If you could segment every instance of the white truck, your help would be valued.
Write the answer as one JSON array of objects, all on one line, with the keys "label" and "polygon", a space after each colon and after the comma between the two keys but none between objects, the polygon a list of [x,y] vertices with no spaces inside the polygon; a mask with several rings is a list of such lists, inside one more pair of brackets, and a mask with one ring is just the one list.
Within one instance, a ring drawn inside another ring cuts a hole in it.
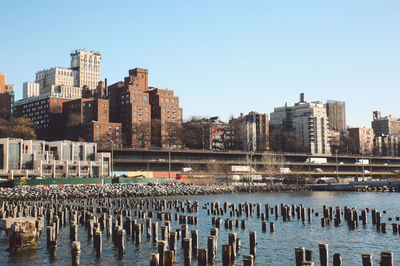
[{"label": "white truck", "polygon": [[311,158],[307,158],[305,162],[306,163],[311,163],[322,164],[326,164],[327,162],[327,158],[321,158],[313,157],[309,157]]},{"label": "white truck", "polygon": [[366,165],[364,164],[369,164],[369,159],[357,159],[355,163],[355,164],[359,165],[363,164]]},{"label": "white truck", "polygon": [[282,167],[283,168],[279,168],[279,172],[282,173],[290,173],[291,172],[290,168]]}]

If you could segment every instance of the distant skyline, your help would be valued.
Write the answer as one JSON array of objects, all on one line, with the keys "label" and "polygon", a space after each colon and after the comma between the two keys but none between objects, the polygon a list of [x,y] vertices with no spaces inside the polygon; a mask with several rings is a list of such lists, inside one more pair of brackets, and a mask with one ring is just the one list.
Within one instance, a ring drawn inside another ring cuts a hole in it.
[{"label": "distant skyline", "polygon": [[0,72],[6,74],[6,82],[16,85],[16,99],[22,99],[22,84],[26,81],[35,81],[35,71],[56,66],[69,67],[70,51],[84,48],[101,52],[102,56],[101,79],[108,78],[109,85],[124,79],[130,69],[137,67],[149,69],[149,86],[172,89],[179,98],[185,120],[193,115],[206,116],[219,116],[224,120],[251,111],[270,114],[277,107],[298,102],[300,92],[305,93],[306,101],[325,101],[330,100],[346,101],[346,119],[349,126],[371,127],[372,112],[379,109],[383,116],[392,115],[400,118],[400,110],[397,106],[400,95],[400,37],[398,33],[400,26],[400,1],[246,1],[88,1],[16,1],[6,0],[2,3],[0,55]]}]

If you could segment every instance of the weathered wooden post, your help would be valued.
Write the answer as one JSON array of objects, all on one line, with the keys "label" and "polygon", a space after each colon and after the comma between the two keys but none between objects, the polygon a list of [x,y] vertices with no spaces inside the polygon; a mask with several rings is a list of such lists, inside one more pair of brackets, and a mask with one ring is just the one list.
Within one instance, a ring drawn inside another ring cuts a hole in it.
[{"label": "weathered wooden post", "polygon": [[340,254],[338,253],[334,253],[333,258],[333,266],[342,266],[342,259]]},{"label": "weathered wooden post", "polygon": [[214,236],[210,235],[209,237],[208,235],[208,262],[211,263],[215,260],[217,253],[217,240],[216,236]]},{"label": "weathered wooden post", "polygon": [[295,256],[296,266],[301,266],[303,261],[305,261],[305,251],[304,247],[296,247],[295,250]]},{"label": "weathered wooden post", "polygon": [[373,259],[372,254],[367,253],[363,253],[361,254],[362,258],[362,265],[365,266],[373,266]]},{"label": "weathered wooden post", "polygon": [[243,257],[243,265],[246,266],[253,266],[254,260],[254,259],[253,255],[249,254],[244,254]]},{"label": "weathered wooden post", "polygon": [[160,240],[157,242],[158,246],[159,262],[160,266],[163,266],[164,260],[164,253],[167,249],[167,241],[163,240]]},{"label": "weathered wooden post", "polygon": [[207,258],[208,260],[207,249],[205,248],[199,248],[198,251],[198,266],[207,266]]},{"label": "weathered wooden post", "polygon": [[328,244],[324,243],[319,243],[319,248],[320,262],[321,266],[328,266],[328,258],[329,260],[328,251]]},{"label": "weathered wooden post", "polygon": [[270,222],[270,233],[274,233],[275,229],[275,227],[274,222]]},{"label": "weathered wooden post", "polygon": [[232,261],[234,261],[236,257],[237,249],[236,245],[237,243],[237,234],[235,233],[229,233],[228,238],[229,244],[231,247],[231,255]]},{"label": "weathered wooden post", "polygon": [[177,233],[175,232],[170,232],[169,237],[169,250],[175,251],[174,252],[175,255],[177,252]]},{"label": "weathered wooden post", "polygon": [[150,256],[150,266],[160,266],[159,259],[159,253],[151,253]]},{"label": "weathered wooden post", "polygon": [[191,238],[184,238],[182,244],[184,252],[184,265],[186,266],[190,266],[191,264],[192,249],[191,242]]},{"label": "weathered wooden post", "polygon": [[52,240],[51,242],[50,240],[49,253],[51,258],[55,258],[56,257],[57,247],[57,240]]},{"label": "weathered wooden post", "polygon": [[164,252],[164,266],[173,266],[174,256],[174,251],[172,250],[168,250]]},{"label": "weathered wooden post", "polygon": [[99,257],[101,256],[102,250],[102,232],[98,230],[98,231],[95,232],[94,237],[94,245],[96,252],[96,256]]},{"label": "weathered wooden post", "polygon": [[157,243],[158,239],[158,222],[153,222],[152,225],[152,239],[153,243]]},{"label": "weathered wooden post", "polygon": [[256,256],[256,248],[257,244],[256,231],[250,231],[249,235],[250,241],[250,254],[253,255],[253,258],[257,257]]},{"label": "weathered wooden post", "polygon": [[197,257],[198,249],[198,230],[191,230],[192,247],[192,255],[195,257]]},{"label": "weathered wooden post", "polygon": [[232,250],[231,245],[227,244],[229,245],[222,245],[222,258],[223,266],[228,266],[232,265],[231,248]]},{"label": "weathered wooden post", "polygon": [[78,225],[74,222],[70,224],[70,240],[71,242],[79,240],[78,239]]},{"label": "weathered wooden post", "polygon": [[72,266],[76,266],[80,265],[80,243],[79,241],[75,241],[71,243],[71,262]]},{"label": "weathered wooden post", "polygon": [[394,265],[393,252],[383,251],[385,252],[381,252],[381,255],[380,266],[392,266]]}]

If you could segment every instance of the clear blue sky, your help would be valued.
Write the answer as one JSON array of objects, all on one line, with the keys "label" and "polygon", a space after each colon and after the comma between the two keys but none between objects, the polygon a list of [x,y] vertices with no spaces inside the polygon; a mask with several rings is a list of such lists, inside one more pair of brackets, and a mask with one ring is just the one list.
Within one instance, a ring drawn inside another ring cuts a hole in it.
[{"label": "clear blue sky", "polygon": [[16,85],[17,99],[22,98],[22,82],[34,80],[36,70],[58,66],[69,67],[69,54],[73,49],[83,48],[100,51],[102,55],[102,79],[108,77],[110,84],[124,79],[130,68],[138,67],[149,68],[149,85],[174,90],[183,108],[185,118],[195,115],[210,116],[218,115],[224,119],[251,111],[270,113],[274,107],[282,106],[287,101],[291,104],[298,101],[299,93],[304,92],[308,101],[333,99],[346,102],[348,125],[370,127],[373,110],[381,110],[384,115],[400,116],[398,105],[400,94],[400,1],[306,1],[151,1],[17,1],[3,0],[1,4],[0,29],[2,38],[0,44],[0,72],[7,74],[7,82]]}]

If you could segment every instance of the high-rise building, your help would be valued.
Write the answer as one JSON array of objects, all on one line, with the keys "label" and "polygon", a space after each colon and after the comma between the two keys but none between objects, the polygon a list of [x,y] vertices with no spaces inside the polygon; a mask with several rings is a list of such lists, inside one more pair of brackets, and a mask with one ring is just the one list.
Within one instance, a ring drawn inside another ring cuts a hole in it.
[{"label": "high-rise building", "polygon": [[371,154],[373,150],[373,146],[374,138],[373,130],[370,128],[348,128],[349,135],[351,139],[352,139],[355,146],[355,152],[359,154]]},{"label": "high-rise building", "polygon": [[375,136],[390,135],[396,134],[400,132],[400,119],[391,116],[391,115],[383,117],[381,116],[381,112],[379,111],[374,111],[373,114],[373,120],[371,123]]},{"label": "high-rise building", "polygon": [[33,122],[39,139],[54,140],[60,139],[64,134],[63,130],[64,124],[62,113],[63,113],[63,103],[73,99],[69,95],[54,93],[47,93],[39,96],[22,99],[15,103],[15,117],[25,117],[31,119]]},{"label": "high-rise building", "polygon": [[309,103],[304,100],[304,94],[301,94],[300,101],[293,106],[288,105],[287,103],[282,107],[274,108],[274,112],[270,113],[270,125],[287,127],[293,129],[302,139],[304,148],[312,154],[330,154],[330,147],[328,141],[328,136],[329,124],[325,105],[321,102],[313,102]]},{"label": "high-rise building", "polygon": [[181,148],[182,144],[181,138],[178,135],[182,127],[182,108],[179,107],[179,97],[175,96],[173,91],[169,90],[154,88],[150,88],[148,92],[151,108],[151,116],[152,136],[151,140],[153,145],[164,148],[170,148],[174,149]]},{"label": "high-rise building", "polygon": [[129,76],[124,78],[124,82],[118,82],[108,87],[108,89],[110,100],[110,120],[113,121],[122,123],[122,132],[124,145],[129,147],[144,148],[149,148],[151,145],[151,108],[149,100],[148,87],[148,70],[146,69],[137,68],[129,70]]},{"label": "high-rise building", "polygon": [[39,83],[29,82],[24,82],[23,85],[23,99],[39,96]]},{"label": "high-rise building", "polygon": [[[91,97],[89,98],[85,98],[77,99],[63,103],[63,110],[64,120],[68,124],[78,124],[80,132],[76,132],[86,141],[97,142],[103,143],[108,142],[120,143],[122,141],[121,136],[121,123],[114,123],[109,121],[109,99],[104,99],[97,97]],[[64,137],[68,139],[68,136]]]},{"label": "high-rise building", "polygon": [[14,85],[6,84],[6,78],[5,74],[0,73],[0,117],[6,119],[6,120],[10,120],[13,115],[14,105],[14,93],[15,89]]},{"label": "high-rise building", "polygon": [[376,136],[374,139],[374,153],[375,155],[388,156],[399,156],[400,152],[400,142],[399,137],[400,139],[400,134],[395,134],[393,135],[386,135]]},{"label": "high-rise building", "polygon": [[240,135],[242,139],[241,144],[243,150],[252,151],[265,151],[269,149],[269,127],[268,114],[260,114],[256,112],[251,112],[245,116],[241,119],[242,123],[241,128],[241,133]]},{"label": "high-rise building", "polygon": [[71,63],[70,67],[76,74],[75,78],[77,78],[75,87],[76,86],[81,88],[86,85],[90,90],[94,90],[101,79],[100,77],[101,69],[101,53],[94,51],[88,51],[81,49],[75,51],[71,53]]},{"label": "high-rise building", "polygon": [[341,130],[345,130],[346,128],[346,119],[345,106],[345,102],[339,101],[328,100],[326,104],[326,108],[327,114],[329,121],[329,128],[332,130],[340,131]]},{"label": "high-rise building", "polygon": [[71,97],[80,99],[82,87],[86,86],[91,90],[95,90],[97,85],[100,80],[101,60],[101,55],[99,52],[82,50],[77,50],[71,53],[71,63],[70,68],[56,67],[44,70],[36,71],[36,83],[39,83],[39,88],[40,94],[55,93],[70,94]]}]

